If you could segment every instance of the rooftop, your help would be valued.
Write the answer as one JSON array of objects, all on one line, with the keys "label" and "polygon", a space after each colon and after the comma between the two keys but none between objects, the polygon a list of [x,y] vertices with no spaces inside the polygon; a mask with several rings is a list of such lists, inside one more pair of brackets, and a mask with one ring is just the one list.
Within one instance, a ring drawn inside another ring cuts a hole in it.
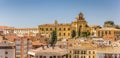
[{"label": "rooftop", "polygon": [[37,54],[42,55],[63,55],[67,54],[67,50],[66,49],[62,49],[58,47],[50,47],[45,46],[35,49],[29,51],[28,53],[34,55],[39,55]]},{"label": "rooftop", "polygon": [[116,53],[118,54],[119,53],[120,55],[120,47],[106,47],[102,48],[98,48],[97,50],[97,53],[113,53],[111,54]]},{"label": "rooftop", "polygon": [[120,31],[120,29],[112,28],[106,28],[108,27],[100,29],[98,30],[113,30]]}]

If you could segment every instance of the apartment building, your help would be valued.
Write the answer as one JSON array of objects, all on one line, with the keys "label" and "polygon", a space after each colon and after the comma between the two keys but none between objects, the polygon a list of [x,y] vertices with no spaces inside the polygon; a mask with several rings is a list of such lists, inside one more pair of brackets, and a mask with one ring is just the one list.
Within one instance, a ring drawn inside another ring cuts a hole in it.
[{"label": "apartment building", "polygon": [[25,37],[11,36],[5,36],[9,41],[13,41],[15,44],[15,55],[16,53],[15,57],[18,58],[28,58],[28,50],[32,49],[32,37]]},{"label": "apartment building", "polygon": [[30,39],[26,38],[22,37],[24,38],[17,38],[13,40],[15,40],[16,50],[16,58],[28,58],[28,50],[32,49],[32,41]]}]

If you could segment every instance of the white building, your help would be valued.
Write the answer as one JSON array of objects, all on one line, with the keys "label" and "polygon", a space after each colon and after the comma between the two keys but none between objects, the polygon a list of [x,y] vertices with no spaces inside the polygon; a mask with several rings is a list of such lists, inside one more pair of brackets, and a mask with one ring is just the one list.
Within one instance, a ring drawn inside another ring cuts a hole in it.
[{"label": "white building", "polygon": [[6,35],[14,34],[19,36],[23,35],[30,36],[36,36],[38,32],[38,28],[8,28],[10,29],[5,29],[4,32],[5,36]]},{"label": "white building", "polygon": [[15,58],[15,44],[12,42],[10,42],[6,40],[5,39],[4,37],[3,40],[0,41],[0,58]]},{"label": "white building", "polygon": [[111,46],[111,41],[106,39],[106,40],[102,38],[93,38],[92,40],[92,44],[93,43],[99,46]]}]

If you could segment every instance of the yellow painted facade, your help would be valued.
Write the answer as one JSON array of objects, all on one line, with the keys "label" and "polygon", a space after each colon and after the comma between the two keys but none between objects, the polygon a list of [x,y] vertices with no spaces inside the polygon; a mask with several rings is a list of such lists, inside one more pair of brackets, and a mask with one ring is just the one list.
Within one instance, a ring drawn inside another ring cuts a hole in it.
[{"label": "yellow painted facade", "polygon": [[[57,31],[57,36],[58,40],[61,39],[66,38],[67,39],[71,38],[72,31],[74,30],[76,33],[76,37],[77,37],[83,32],[90,32],[91,34],[91,29],[88,25],[85,19],[83,14],[81,13],[76,17],[75,21],[74,21],[70,23],[57,24],[59,23],[56,21],[52,24],[43,24],[38,26],[39,34],[43,35],[47,35],[45,36],[50,37],[51,32],[56,29],[57,30],[56,33]],[[77,33],[80,32],[80,34]]]},{"label": "yellow painted facade", "polygon": [[107,39],[115,40],[120,39],[120,29],[113,28],[105,27],[107,28],[98,29],[96,35],[97,33],[97,37],[101,37]]},{"label": "yellow painted facade", "polygon": [[96,51],[95,50],[87,49],[82,49],[76,48],[78,49],[73,48],[75,49],[69,49],[68,54],[68,58],[96,58]]}]

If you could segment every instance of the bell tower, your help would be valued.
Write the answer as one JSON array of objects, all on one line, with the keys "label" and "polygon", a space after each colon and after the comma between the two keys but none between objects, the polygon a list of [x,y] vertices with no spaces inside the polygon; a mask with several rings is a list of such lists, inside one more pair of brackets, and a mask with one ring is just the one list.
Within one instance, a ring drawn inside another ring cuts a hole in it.
[{"label": "bell tower", "polygon": [[55,19],[54,24],[57,25],[58,23],[57,19],[56,21]]},{"label": "bell tower", "polygon": [[88,26],[86,21],[82,12],[80,12],[76,18],[76,30],[77,34],[76,32],[77,37],[81,36],[82,32],[85,32],[88,28]]},{"label": "bell tower", "polygon": [[76,16],[77,21],[85,21],[84,16],[82,12],[81,11],[77,17]]}]

